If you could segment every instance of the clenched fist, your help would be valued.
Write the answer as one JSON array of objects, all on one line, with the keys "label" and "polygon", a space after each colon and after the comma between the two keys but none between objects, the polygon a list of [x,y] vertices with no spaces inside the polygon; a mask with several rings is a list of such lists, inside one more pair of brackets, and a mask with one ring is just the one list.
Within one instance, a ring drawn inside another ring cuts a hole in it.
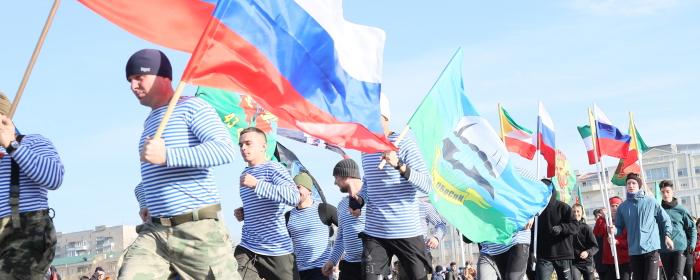
[{"label": "clenched fist", "polygon": [[141,153],[141,161],[157,165],[166,165],[166,152],[165,143],[162,138],[157,138],[147,137],[144,143]]},{"label": "clenched fist", "polygon": [[240,177],[240,185],[245,187],[254,188],[256,187],[258,180],[253,176],[247,173],[246,173]]}]

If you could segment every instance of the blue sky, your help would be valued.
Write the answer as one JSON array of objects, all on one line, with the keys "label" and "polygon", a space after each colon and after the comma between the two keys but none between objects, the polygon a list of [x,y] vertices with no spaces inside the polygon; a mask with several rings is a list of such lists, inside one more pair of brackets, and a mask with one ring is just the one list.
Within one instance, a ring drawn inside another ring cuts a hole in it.
[{"label": "blue sky", "polygon": [[[685,0],[638,0],[484,1],[387,1],[351,0],[344,3],[346,19],[381,28],[388,34],[385,51],[383,89],[392,101],[393,128],[400,130],[458,46],[464,48],[464,78],[468,96],[480,112],[496,126],[498,102],[502,102],[516,120],[526,127],[535,128],[538,101],[543,101],[555,123],[557,147],[563,149],[576,169],[592,170],[585,160],[585,149],[574,127],[587,123],[586,108],[595,101],[616,125],[626,131],[628,110],[634,112],[638,128],[648,144],[693,143],[699,140],[700,113],[696,96],[700,89],[700,19],[700,2]],[[73,1],[63,1],[13,121],[25,133],[42,133],[54,142],[67,169],[63,187],[50,194],[50,204],[56,211],[56,224],[59,231],[67,232],[88,229],[96,225],[135,224],[139,222],[133,188],[140,180],[137,145],[143,122],[150,109],[140,105],[132,95],[124,76],[124,64],[135,50],[155,46],[120,29]],[[14,96],[51,4],[47,1],[9,1],[0,10],[0,89],[10,96]],[[335,203],[341,198],[330,175],[336,160],[331,152],[286,141],[324,186],[330,201]],[[240,234],[240,224],[232,217],[233,208],[240,206],[237,181],[244,164],[239,156],[237,162],[215,169],[223,201],[225,220],[236,240]],[[173,62],[175,81],[189,58],[185,53],[165,49]],[[359,153],[350,153],[358,160]]]}]

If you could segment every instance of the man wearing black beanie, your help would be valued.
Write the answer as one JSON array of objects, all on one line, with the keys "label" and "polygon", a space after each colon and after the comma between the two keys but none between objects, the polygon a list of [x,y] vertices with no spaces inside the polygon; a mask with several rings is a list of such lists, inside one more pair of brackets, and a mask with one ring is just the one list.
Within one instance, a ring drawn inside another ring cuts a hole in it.
[{"label": "man wearing black beanie", "polygon": [[119,271],[118,280],[142,279],[170,279],[178,275],[184,279],[240,279],[227,228],[219,218],[220,199],[211,168],[232,162],[235,151],[230,135],[214,110],[208,103],[196,97],[183,97],[178,100],[161,138],[153,138],[174,93],[171,82],[172,70],[168,58],[160,50],[144,49],[133,54],[128,60],[125,71],[132,92],[142,105],[152,109],[145,121],[139,147],[141,158],[141,181],[134,190],[141,209],[140,214],[145,223],[137,227],[138,237],[124,255],[124,261]]},{"label": "man wearing black beanie", "polygon": [[[357,237],[364,229],[365,221],[365,217],[364,213],[360,213],[357,217],[351,215],[349,207],[350,201],[349,196],[345,196],[338,204],[338,226],[336,240],[330,256],[322,270],[325,276],[330,276],[335,266],[339,265],[340,273],[339,280],[356,279],[365,279],[361,269],[362,249],[362,240]],[[333,170],[333,175],[341,193],[359,193],[362,188],[362,182],[358,165],[353,159],[344,159],[337,163]]]}]

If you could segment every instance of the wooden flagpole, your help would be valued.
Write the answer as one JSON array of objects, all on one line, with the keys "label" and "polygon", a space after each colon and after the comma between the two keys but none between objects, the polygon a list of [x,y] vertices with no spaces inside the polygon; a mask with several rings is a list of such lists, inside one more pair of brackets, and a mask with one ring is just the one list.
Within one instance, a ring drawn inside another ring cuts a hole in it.
[{"label": "wooden flagpole", "polygon": [[9,118],[13,118],[19,103],[36,61],[46,37],[47,33],[51,26],[52,22],[60,3],[60,0],[54,0],[54,3],[47,18],[45,23],[41,34],[36,44],[29,63],[26,69],[19,87],[11,105],[8,115]]},{"label": "wooden flagpole", "polygon": [[155,140],[161,138],[168,121],[176,105],[179,100],[180,96],[186,85],[185,81],[180,81],[177,86],[175,91],[169,103],[165,113],[158,128],[154,137]]}]

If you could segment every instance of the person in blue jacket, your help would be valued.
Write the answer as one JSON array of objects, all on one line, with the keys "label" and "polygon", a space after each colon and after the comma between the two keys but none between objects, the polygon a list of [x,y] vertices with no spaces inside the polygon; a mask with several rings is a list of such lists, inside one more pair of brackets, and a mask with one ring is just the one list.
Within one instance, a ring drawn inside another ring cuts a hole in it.
[{"label": "person in blue jacket", "polygon": [[642,280],[648,279],[653,280],[658,279],[659,251],[661,247],[660,239],[664,239],[665,247],[672,251],[674,246],[671,236],[673,230],[670,218],[660,205],[651,197],[646,196],[645,192],[639,188],[644,185],[638,174],[630,173],[626,179],[627,198],[619,207],[617,211],[615,225],[609,227],[612,235],[627,228],[627,235],[630,259],[630,265],[635,279]]}]

